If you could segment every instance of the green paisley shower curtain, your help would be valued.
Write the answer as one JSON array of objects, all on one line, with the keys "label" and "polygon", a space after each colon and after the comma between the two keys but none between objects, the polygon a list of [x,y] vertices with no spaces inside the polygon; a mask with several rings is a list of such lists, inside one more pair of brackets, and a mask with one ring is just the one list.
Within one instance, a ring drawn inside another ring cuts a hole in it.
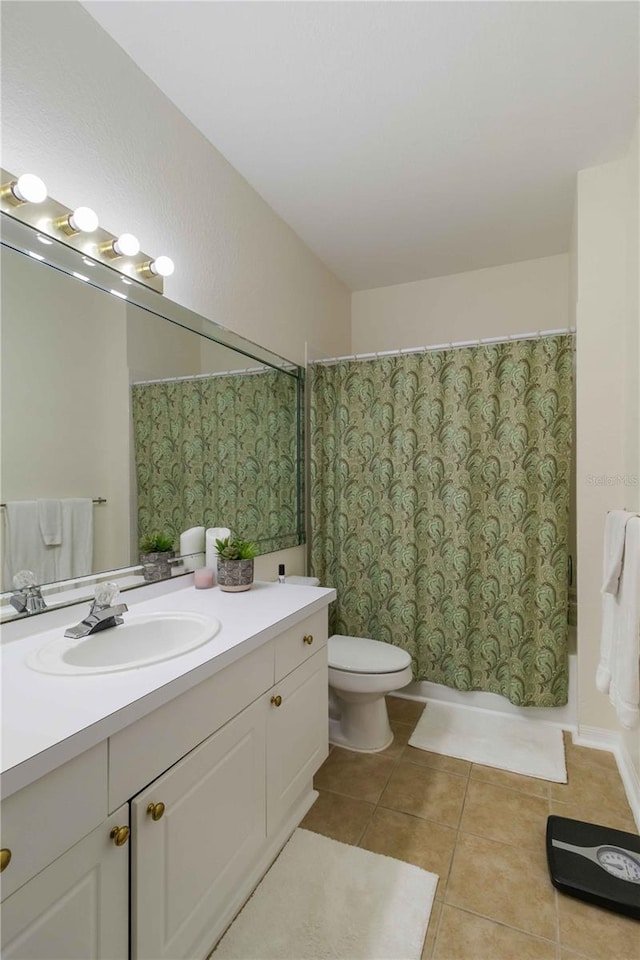
[{"label": "green paisley shower curtain", "polygon": [[293,546],[297,541],[297,494],[296,381],[280,371],[270,370],[257,373],[243,373],[132,385],[132,410],[136,469],[139,536],[158,531],[167,531],[177,540],[181,532],[194,525],[229,526],[236,534],[258,541],[261,553],[282,547],[289,535]]},{"label": "green paisley shower curtain", "polygon": [[482,690],[501,694],[517,705],[556,706],[567,701],[567,539],[571,450],[573,345],[571,337],[553,337],[313,366],[311,374],[311,473],[312,571],[323,583],[336,587],[338,599],[333,612],[332,632],[370,637],[398,645],[411,653],[415,679],[435,681],[461,690]]}]

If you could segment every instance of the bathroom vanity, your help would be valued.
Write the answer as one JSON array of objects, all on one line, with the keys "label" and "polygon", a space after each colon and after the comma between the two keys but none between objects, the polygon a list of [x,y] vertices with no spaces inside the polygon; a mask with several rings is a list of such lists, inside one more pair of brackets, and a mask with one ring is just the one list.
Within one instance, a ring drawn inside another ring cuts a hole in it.
[{"label": "bathroom vanity", "polygon": [[25,662],[31,653],[87,612],[73,607],[37,619],[36,627],[47,621],[46,633],[29,634],[24,620],[3,641],[2,957],[7,958],[205,958],[315,799],[311,778],[327,755],[327,606],[335,597],[334,590],[257,582],[243,597],[174,585],[148,600],[152,587],[127,594],[127,603],[134,612],[190,611],[218,618],[222,627],[212,640],[188,653],[144,668],[91,676],[54,676],[33,672]]}]

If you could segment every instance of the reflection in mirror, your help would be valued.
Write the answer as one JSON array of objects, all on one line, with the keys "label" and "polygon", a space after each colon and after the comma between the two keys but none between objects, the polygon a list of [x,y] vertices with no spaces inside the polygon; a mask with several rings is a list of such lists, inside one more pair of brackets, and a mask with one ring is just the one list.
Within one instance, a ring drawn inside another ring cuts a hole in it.
[{"label": "reflection in mirror", "polygon": [[[261,553],[296,544],[297,520],[297,378],[256,363],[247,367],[247,358],[181,328],[165,325],[155,339],[156,319],[137,309],[134,323],[129,320],[131,362],[135,355],[135,374],[131,394],[136,475],[138,538],[158,530],[177,541],[181,532],[194,525],[228,527],[246,539],[258,541]],[[163,369],[178,370],[176,357],[182,358],[178,374],[162,377]],[[156,346],[152,356],[145,345],[151,342]]]},{"label": "reflection in mirror", "polygon": [[[191,526],[226,526],[258,544],[260,554],[300,543],[300,370],[292,365],[270,366],[256,347],[257,360],[251,354],[251,345],[243,352],[108,293],[12,249],[2,247],[2,590],[11,592],[16,572],[31,569],[38,585],[61,580],[74,587],[83,577],[123,567],[121,587],[142,582],[139,560],[139,540],[156,531],[170,535],[178,551],[180,533]],[[175,305],[158,297],[159,308],[168,310]],[[15,612],[4,597],[3,611]],[[93,591],[80,585],[82,597]],[[174,573],[185,569],[175,562]]]}]

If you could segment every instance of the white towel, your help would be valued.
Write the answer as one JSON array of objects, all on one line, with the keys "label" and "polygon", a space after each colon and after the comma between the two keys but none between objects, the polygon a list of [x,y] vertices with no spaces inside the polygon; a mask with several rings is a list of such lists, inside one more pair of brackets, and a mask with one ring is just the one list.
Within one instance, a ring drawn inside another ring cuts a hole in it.
[{"label": "white towel", "polygon": [[601,652],[596,677],[596,686],[601,692],[607,693],[621,723],[626,728],[634,727],[640,718],[640,518],[631,514],[626,523],[622,568],[617,594],[603,593]]},{"label": "white towel", "polygon": [[33,572],[36,583],[41,584],[56,580],[55,559],[56,547],[47,547],[43,540],[39,520],[38,504],[36,500],[7,502],[4,512],[5,525],[3,571],[3,590],[13,590],[13,576],[21,570],[29,570]]},{"label": "white towel", "polygon": [[625,535],[627,522],[634,515],[626,511],[613,510],[608,512],[605,523],[603,558],[602,615],[601,629],[600,660],[596,674],[596,688],[603,693],[609,693],[611,679],[611,664],[616,614],[616,599],[623,562]]},{"label": "white towel", "polygon": [[93,504],[91,499],[83,498],[67,498],[62,501],[62,544],[56,548],[56,580],[68,579],[72,577],[85,576],[93,572]]},{"label": "white towel", "polygon": [[622,568],[625,537],[625,529],[628,521],[634,514],[621,510],[612,510],[607,514],[604,537],[603,575],[602,592],[617,595]]},{"label": "white towel", "polygon": [[46,546],[56,546],[62,544],[62,505],[60,500],[54,499],[39,499],[37,503],[39,524],[43,540]]},{"label": "white towel", "polygon": [[614,630],[609,697],[616,710],[619,721],[626,728],[634,728],[640,719],[640,517],[633,517],[627,521],[623,564],[618,594],[615,600]]}]

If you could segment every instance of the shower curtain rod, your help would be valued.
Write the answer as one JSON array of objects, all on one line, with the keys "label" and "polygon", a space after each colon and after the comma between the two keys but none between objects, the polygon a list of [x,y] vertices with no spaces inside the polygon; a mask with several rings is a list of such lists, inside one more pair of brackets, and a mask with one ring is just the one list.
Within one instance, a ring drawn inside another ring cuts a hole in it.
[{"label": "shower curtain rod", "polygon": [[260,367],[225,371],[195,375],[188,375],[173,377],[159,378],[141,381],[132,381],[130,386],[146,385],[150,385],[162,383],[169,383],[187,381],[193,381],[201,379],[207,379],[238,375],[251,375],[265,372],[272,368],[264,366]]},{"label": "shower curtain rod", "polygon": [[347,355],[310,361],[309,365],[323,364],[329,365],[344,361],[367,360],[388,356],[394,356],[462,348],[466,347],[510,342],[524,340],[534,340],[552,336],[569,335],[575,335],[576,327],[554,329],[536,331],[514,335],[491,337],[443,343],[411,348],[405,348],[367,353]]}]

